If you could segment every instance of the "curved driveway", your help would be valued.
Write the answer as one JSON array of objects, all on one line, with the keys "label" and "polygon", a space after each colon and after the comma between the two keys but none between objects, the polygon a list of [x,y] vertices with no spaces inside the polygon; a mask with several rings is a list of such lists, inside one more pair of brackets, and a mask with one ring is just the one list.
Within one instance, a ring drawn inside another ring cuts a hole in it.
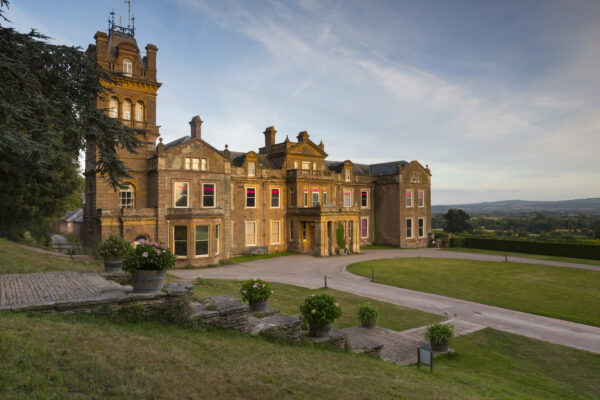
[{"label": "curved driveway", "polygon": [[[484,254],[452,252],[445,252],[434,249],[420,249],[416,250],[366,250],[357,255],[321,258],[305,255],[297,255],[250,261],[243,263],[212,268],[189,270],[173,270],[169,272],[185,280],[194,280],[199,277],[213,279],[234,279],[239,280],[256,278],[310,288],[321,288],[327,275],[329,288],[436,314],[457,314],[456,318],[504,331],[600,354],[600,328],[476,303],[437,295],[373,283],[369,279],[349,273],[345,268],[352,263],[376,259],[404,257],[453,258],[492,261],[504,261],[504,257]],[[547,261],[525,258],[510,257],[510,261],[534,264],[540,264],[583,269],[600,270],[600,266],[596,266]]]}]

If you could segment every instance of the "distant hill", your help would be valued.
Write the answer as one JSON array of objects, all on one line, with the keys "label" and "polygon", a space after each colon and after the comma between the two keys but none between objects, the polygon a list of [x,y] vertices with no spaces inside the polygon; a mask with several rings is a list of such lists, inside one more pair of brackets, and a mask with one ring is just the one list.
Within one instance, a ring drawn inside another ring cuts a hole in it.
[{"label": "distant hill", "polygon": [[512,200],[451,205],[436,205],[432,206],[432,213],[436,214],[441,213],[445,213],[452,208],[459,208],[473,215],[485,214],[496,215],[536,213],[553,214],[600,214],[600,198],[590,198],[586,199],[581,199],[558,201],[534,201]]}]

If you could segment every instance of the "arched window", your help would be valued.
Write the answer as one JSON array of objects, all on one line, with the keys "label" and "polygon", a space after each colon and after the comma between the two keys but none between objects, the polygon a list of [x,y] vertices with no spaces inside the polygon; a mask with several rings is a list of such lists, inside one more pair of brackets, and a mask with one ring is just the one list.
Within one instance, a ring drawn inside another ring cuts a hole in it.
[{"label": "arched window", "polygon": [[119,208],[134,208],[135,190],[131,184],[125,184],[126,187],[119,189]]},{"label": "arched window", "polygon": [[109,117],[113,118],[117,118],[118,114],[118,99],[115,97],[111,97],[109,101]]},{"label": "arched window", "polygon": [[122,119],[125,120],[131,120],[131,101],[127,99],[123,101],[122,112]]},{"label": "arched window", "polygon": [[123,74],[126,76],[132,76],[132,63],[131,59],[127,58],[126,57],[123,61]]},{"label": "arched window", "polygon": [[142,122],[144,119],[144,106],[142,102],[141,101],[137,101],[135,107],[135,121],[140,122]]}]

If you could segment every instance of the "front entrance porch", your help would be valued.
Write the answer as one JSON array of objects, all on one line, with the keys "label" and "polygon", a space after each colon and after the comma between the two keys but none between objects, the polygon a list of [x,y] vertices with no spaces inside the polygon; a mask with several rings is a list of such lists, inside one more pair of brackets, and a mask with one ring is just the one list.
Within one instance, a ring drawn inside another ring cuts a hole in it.
[{"label": "front entrance porch", "polygon": [[[290,239],[289,250],[321,256],[329,256],[346,251],[354,253],[360,253],[359,223],[359,212],[357,207],[334,208],[330,207],[316,207],[312,208],[299,208],[289,212]],[[343,229],[344,239],[344,246],[338,245],[336,238],[337,229]]]}]

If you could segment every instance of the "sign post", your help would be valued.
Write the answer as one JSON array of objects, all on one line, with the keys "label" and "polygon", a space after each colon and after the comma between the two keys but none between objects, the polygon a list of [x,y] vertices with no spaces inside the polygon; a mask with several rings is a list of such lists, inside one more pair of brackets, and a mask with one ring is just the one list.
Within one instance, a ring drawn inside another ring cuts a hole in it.
[{"label": "sign post", "polygon": [[430,372],[433,372],[434,357],[434,353],[433,350],[428,347],[418,347],[417,349],[418,363],[418,368],[420,369],[420,364],[429,365],[430,367]]}]

